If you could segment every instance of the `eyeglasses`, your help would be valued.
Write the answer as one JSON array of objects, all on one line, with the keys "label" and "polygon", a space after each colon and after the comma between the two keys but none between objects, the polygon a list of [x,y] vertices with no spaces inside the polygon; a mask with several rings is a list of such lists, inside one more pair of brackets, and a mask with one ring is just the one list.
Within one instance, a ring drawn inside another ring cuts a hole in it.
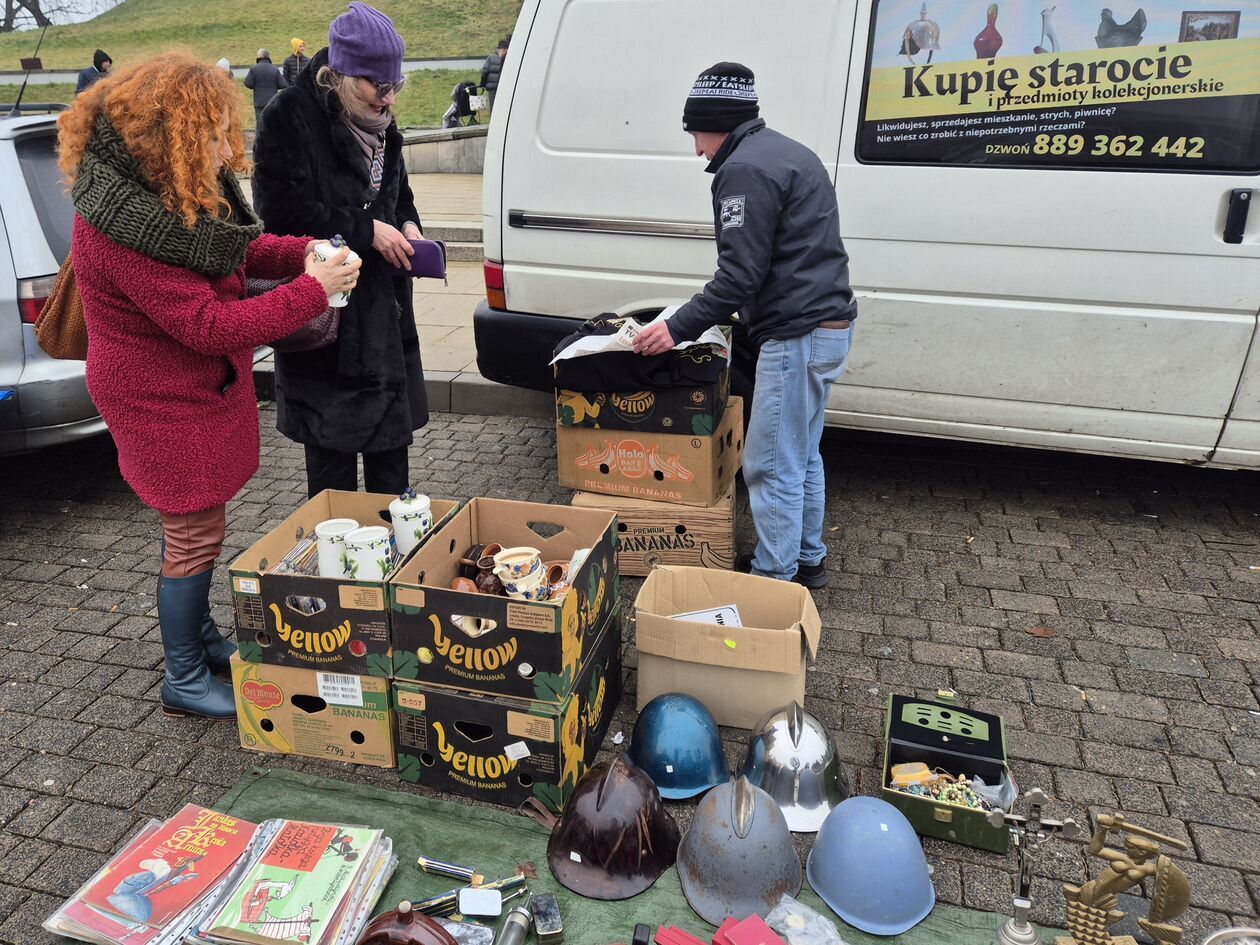
[{"label": "eyeglasses", "polygon": [[373,87],[377,96],[382,98],[391,93],[397,94],[402,90],[406,82],[405,78],[395,82],[378,82],[369,79],[367,80]]}]

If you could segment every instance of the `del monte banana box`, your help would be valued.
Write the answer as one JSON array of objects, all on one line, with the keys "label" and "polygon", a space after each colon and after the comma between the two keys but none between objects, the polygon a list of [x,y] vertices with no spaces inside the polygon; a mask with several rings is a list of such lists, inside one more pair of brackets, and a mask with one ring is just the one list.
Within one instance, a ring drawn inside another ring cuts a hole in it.
[{"label": "del monte banana box", "polygon": [[561,485],[583,491],[644,500],[710,507],[720,502],[731,487],[742,460],[744,441],[742,398],[730,396],[718,427],[709,435],[632,432],[557,425],[558,476]]},{"label": "del monte banana box", "polygon": [[[616,561],[616,516],[609,511],[474,497],[395,574],[389,583],[392,617],[394,678],[528,699],[558,702],[566,697],[581,670],[584,656],[619,599],[619,573]],[[571,561],[576,552],[586,551],[567,593],[557,601],[525,602],[501,596],[454,590],[449,585],[459,574],[460,560],[473,546],[496,542],[506,548],[524,546],[539,549],[543,562]]]},{"label": "del monte banana box", "polygon": [[[388,506],[396,496],[326,490],[300,506],[291,516],[244,552],[230,565],[231,585],[240,655],[243,661],[331,672],[388,677],[392,674],[390,616],[386,583],[270,572],[301,540],[313,535],[317,524],[331,518],[349,518],[365,525],[390,524]],[[434,532],[459,509],[459,502],[431,499]]]},{"label": "del monte banana box", "polygon": [[332,673],[246,662],[235,656],[231,665],[241,747],[258,752],[299,755],[378,767],[394,767],[395,761],[393,742],[393,718],[388,680],[375,677]]},{"label": "del monte banana box", "polygon": [[593,642],[574,686],[559,702],[517,699],[400,680],[393,682],[399,773],[403,780],[440,790],[515,807],[533,796],[557,812],[599,750],[621,695],[621,628],[619,607]]}]

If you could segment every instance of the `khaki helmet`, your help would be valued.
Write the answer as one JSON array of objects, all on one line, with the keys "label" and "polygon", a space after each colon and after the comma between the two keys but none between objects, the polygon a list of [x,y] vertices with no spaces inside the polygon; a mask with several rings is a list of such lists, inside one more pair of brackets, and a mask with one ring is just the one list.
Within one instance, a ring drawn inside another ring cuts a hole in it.
[{"label": "khaki helmet", "polygon": [[786,821],[772,797],[743,778],[714,787],[702,798],[692,823],[678,850],[678,870],[683,890],[694,912],[715,927],[731,916],[741,919],[755,913],[764,918],[785,894],[796,896],[802,885],[802,869]]},{"label": "khaki helmet", "polygon": [[792,832],[816,832],[832,809],[849,796],[849,786],[836,752],[835,744],[823,723],[794,702],[764,716],[753,731],[742,768],[743,776],[775,798]]},{"label": "khaki helmet", "polygon": [[562,885],[580,895],[599,900],[624,900],[645,891],[676,859],[679,841],[679,827],[662,806],[657,788],[645,772],[621,755],[592,767],[577,784],[551,834],[548,845],[548,863],[553,874]]}]

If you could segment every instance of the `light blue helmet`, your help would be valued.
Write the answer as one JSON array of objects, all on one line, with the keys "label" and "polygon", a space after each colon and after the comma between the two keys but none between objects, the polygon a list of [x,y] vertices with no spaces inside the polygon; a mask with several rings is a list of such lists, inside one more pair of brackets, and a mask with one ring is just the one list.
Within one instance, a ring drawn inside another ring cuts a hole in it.
[{"label": "light blue helmet", "polygon": [[681,799],[692,797],[730,779],[730,774],[723,752],[717,725],[711,713],[698,699],[684,693],[665,693],[651,700],[643,709],[636,722],[629,751],[630,759],[651,777],[664,799]]},{"label": "light blue helmet", "polygon": [[919,838],[903,814],[887,802],[871,797],[851,797],[834,808],[821,826],[807,862],[807,877],[815,892],[848,924],[871,935],[896,936],[912,928],[930,913],[935,903],[935,893]]}]

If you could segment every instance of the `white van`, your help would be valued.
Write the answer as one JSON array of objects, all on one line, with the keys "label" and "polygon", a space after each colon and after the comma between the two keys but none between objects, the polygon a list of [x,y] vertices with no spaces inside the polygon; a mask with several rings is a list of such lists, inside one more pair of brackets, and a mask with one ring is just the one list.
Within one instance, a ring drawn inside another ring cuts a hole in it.
[{"label": "white van", "polygon": [[1260,170],[1260,0],[1135,0],[1112,10],[1081,0],[790,0],[525,0],[502,76],[486,154],[484,197],[487,299],[474,314],[480,371],[494,381],[546,390],[552,344],[594,313],[647,314],[693,295],[712,274],[716,260],[708,176],[681,126],[682,105],[696,74],[714,62],[734,59],[754,69],[762,114],[770,126],[812,147],[834,178],[859,313],[849,370],[833,391],[827,418],[832,425],[1234,467],[1260,467],[1260,212],[1248,214]]}]

